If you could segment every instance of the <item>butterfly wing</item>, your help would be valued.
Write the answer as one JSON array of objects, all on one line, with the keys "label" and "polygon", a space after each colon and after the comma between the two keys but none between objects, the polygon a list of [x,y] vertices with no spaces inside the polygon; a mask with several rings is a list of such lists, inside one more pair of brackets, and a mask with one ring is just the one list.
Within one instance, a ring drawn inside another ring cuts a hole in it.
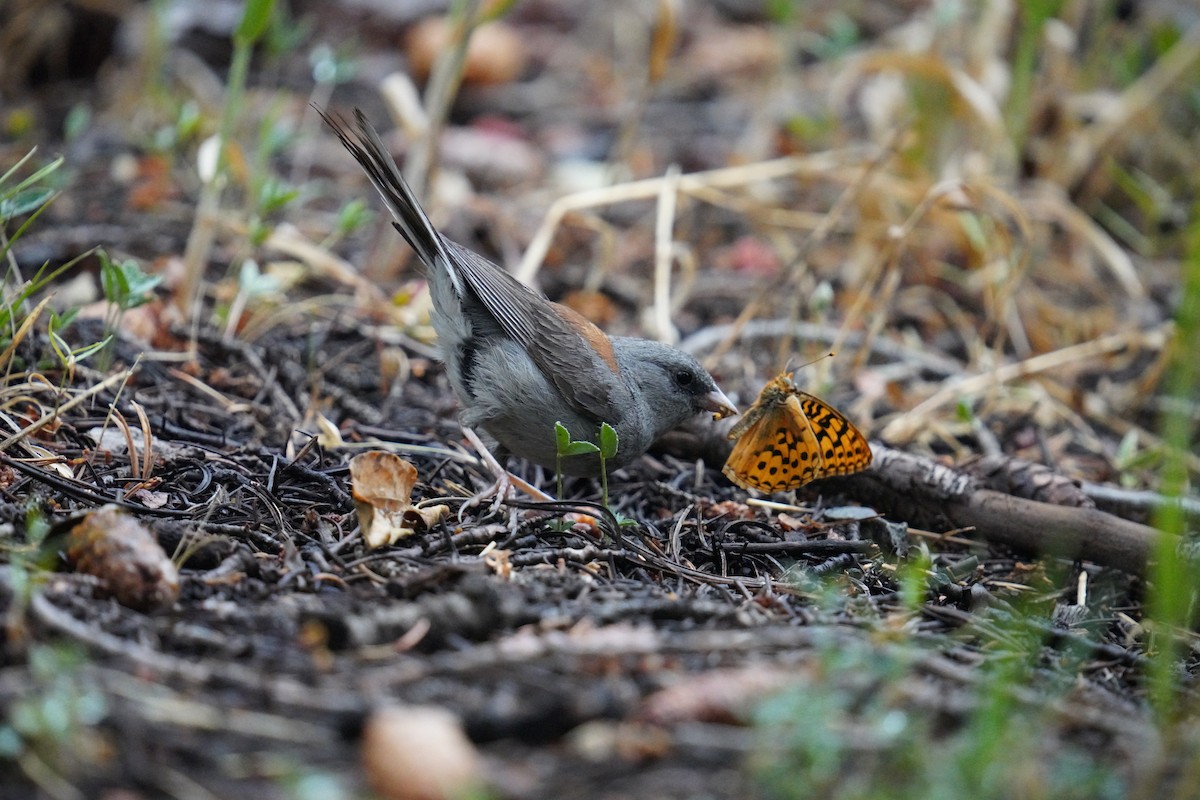
[{"label": "butterfly wing", "polygon": [[770,493],[795,489],[823,474],[820,453],[820,444],[804,413],[800,399],[794,392],[760,397],[759,404],[746,417],[733,432],[741,434],[723,468],[723,473],[732,481],[743,488]]},{"label": "butterfly wing", "polygon": [[816,477],[836,476],[858,472],[869,466],[872,460],[872,452],[866,439],[848,419],[835,409],[814,396],[798,391],[796,398],[802,411],[809,422],[821,464]]},{"label": "butterfly wing", "polygon": [[765,409],[756,406],[749,410],[730,432],[730,438],[736,438],[735,443],[722,469],[723,474],[734,483],[745,490],[760,488],[754,478],[755,466],[759,461],[760,442],[764,435],[769,415]]}]

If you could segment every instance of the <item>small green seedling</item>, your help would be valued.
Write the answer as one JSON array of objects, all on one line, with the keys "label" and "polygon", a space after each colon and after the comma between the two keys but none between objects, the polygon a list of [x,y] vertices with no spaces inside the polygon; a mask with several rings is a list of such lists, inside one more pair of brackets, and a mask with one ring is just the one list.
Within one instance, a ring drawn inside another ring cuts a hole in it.
[{"label": "small green seedling", "polygon": [[374,215],[366,203],[359,199],[350,201],[339,210],[336,223],[334,236],[339,240],[361,228],[371,221]]},{"label": "small green seedling", "polygon": [[102,249],[97,254],[101,264],[101,276],[105,298],[113,305],[115,312],[123,312],[141,306],[153,299],[153,290],[162,282],[162,276],[146,274],[134,259],[128,259],[120,263],[112,262]]},{"label": "small green seedling", "polygon": [[560,422],[556,421],[555,425],[556,447],[556,470],[557,494],[560,499],[563,494],[563,476],[561,462],[563,457],[600,453],[600,448],[592,442],[572,440],[569,430]]},{"label": "small green seedling", "polygon": [[[115,340],[114,334],[118,330],[124,313],[147,303],[153,298],[153,290],[162,282],[162,276],[146,274],[134,259],[128,259],[119,263],[113,262],[104,251],[100,249],[97,253],[101,267],[101,282],[104,295],[109,304],[104,331],[106,336],[110,341]],[[101,367],[106,369],[111,358],[111,349],[106,349],[102,357],[104,362]]]},{"label": "small green seedling", "polygon": [[602,498],[602,502],[605,507],[609,507],[607,461],[616,456],[619,445],[619,438],[614,428],[606,422],[601,424],[599,435],[599,446],[598,451],[601,464]]},{"label": "small green seedling", "polygon": [[99,341],[73,349],[62,336],[62,331],[72,323],[79,309],[73,309],[60,316],[57,312],[51,311],[47,331],[51,346],[63,370],[63,387],[73,382],[76,366],[92,355],[104,349],[112,339],[111,333]]},{"label": "small green seedling", "polygon": [[[561,422],[555,422],[556,446],[556,464],[557,494],[561,498],[563,494],[563,478],[561,466],[561,459],[566,456],[597,454],[601,464],[602,504],[609,508],[607,462],[616,456],[619,448],[619,436],[613,427],[607,423],[602,423],[599,430],[598,445],[592,442],[572,440],[569,432]],[[622,524],[627,523],[617,515]]]}]

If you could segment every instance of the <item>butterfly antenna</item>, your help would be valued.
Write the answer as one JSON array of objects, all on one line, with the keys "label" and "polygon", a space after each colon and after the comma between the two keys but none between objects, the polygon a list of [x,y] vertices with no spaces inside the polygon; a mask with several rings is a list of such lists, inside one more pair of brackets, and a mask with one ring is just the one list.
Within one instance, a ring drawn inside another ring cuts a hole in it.
[{"label": "butterfly antenna", "polygon": [[831,358],[836,356],[835,352],[831,351],[827,353],[798,366],[793,369],[791,366],[791,361],[790,357],[783,371],[784,373],[792,373],[800,370],[817,363],[826,358]]}]

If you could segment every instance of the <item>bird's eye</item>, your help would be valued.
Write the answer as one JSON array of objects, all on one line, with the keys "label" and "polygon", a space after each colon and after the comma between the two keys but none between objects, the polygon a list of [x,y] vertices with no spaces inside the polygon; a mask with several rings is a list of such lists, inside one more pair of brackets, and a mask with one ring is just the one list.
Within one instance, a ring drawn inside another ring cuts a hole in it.
[{"label": "bird's eye", "polygon": [[694,379],[694,376],[692,372],[687,370],[680,370],[675,375],[675,381],[679,386],[684,387],[690,386]]}]

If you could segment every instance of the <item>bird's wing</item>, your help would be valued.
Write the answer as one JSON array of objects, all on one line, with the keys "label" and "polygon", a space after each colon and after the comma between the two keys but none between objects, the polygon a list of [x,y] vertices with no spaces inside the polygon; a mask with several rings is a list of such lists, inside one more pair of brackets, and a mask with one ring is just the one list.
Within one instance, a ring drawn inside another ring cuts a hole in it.
[{"label": "bird's wing", "polygon": [[499,267],[475,253],[443,237],[443,241],[460,270],[460,276],[505,333],[524,348],[542,373],[577,412],[596,421],[618,424],[632,402],[613,353],[610,340],[594,325],[573,311],[553,303]]}]

